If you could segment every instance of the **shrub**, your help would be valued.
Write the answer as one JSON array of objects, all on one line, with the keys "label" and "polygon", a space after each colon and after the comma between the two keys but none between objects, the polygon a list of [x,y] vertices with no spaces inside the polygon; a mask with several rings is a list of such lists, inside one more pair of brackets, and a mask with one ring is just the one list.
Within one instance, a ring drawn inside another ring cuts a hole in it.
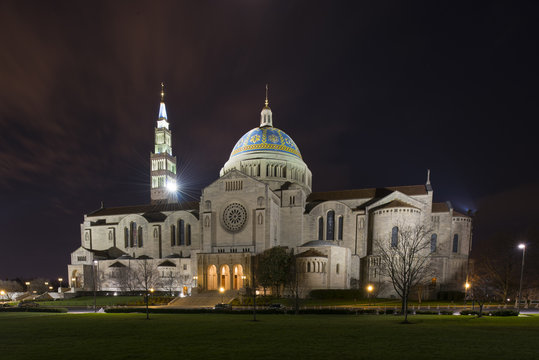
[{"label": "shrub", "polygon": [[7,308],[0,308],[0,312],[36,312],[55,313],[67,313],[68,310],[65,308],[58,308],[38,307],[11,307]]},{"label": "shrub", "polygon": [[490,315],[493,316],[518,316],[519,314],[519,312],[515,310],[505,309],[503,310],[497,310],[490,312]]}]

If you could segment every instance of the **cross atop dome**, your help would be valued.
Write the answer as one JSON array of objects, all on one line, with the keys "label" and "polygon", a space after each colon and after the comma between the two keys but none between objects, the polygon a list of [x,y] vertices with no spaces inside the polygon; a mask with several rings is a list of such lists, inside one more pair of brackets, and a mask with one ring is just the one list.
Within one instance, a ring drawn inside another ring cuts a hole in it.
[{"label": "cross atop dome", "polygon": [[261,113],[260,127],[273,127],[272,120],[272,112],[270,108],[269,107],[269,102],[268,93],[269,89],[268,88],[268,84],[266,84],[266,92],[265,105]]}]

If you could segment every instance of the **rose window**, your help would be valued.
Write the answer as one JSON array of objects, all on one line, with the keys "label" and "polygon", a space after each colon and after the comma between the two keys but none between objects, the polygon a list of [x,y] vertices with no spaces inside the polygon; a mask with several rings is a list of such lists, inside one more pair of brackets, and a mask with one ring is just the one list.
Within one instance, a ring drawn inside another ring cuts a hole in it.
[{"label": "rose window", "polygon": [[246,222],[247,218],[247,212],[245,208],[241,204],[237,203],[232,203],[226,207],[223,213],[223,222],[226,229],[232,232],[237,232],[241,230],[244,226]]}]

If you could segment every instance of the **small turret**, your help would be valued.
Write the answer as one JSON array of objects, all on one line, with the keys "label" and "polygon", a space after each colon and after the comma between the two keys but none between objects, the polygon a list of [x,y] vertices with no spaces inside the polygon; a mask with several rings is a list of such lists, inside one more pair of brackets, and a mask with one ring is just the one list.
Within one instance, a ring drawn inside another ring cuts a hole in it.
[{"label": "small turret", "polygon": [[273,126],[272,119],[272,112],[269,106],[268,93],[268,84],[266,84],[266,94],[265,105],[261,112],[261,116],[260,127],[271,127]]}]

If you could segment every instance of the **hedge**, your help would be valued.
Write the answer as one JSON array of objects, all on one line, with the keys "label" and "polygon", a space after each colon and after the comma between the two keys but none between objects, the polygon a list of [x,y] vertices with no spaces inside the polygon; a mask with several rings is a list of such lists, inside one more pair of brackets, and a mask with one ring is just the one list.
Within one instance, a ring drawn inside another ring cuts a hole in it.
[{"label": "hedge", "polygon": [[[518,316],[519,312],[515,310],[506,309],[504,310],[496,310],[487,312],[483,312],[482,315],[491,316]],[[479,311],[465,310],[464,310],[459,313],[462,315],[479,315]]]},{"label": "hedge", "polygon": [[0,312],[36,312],[55,313],[67,313],[69,309],[63,308],[58,308],[38,307],[2,307],[1,309],[0,307]]}]

